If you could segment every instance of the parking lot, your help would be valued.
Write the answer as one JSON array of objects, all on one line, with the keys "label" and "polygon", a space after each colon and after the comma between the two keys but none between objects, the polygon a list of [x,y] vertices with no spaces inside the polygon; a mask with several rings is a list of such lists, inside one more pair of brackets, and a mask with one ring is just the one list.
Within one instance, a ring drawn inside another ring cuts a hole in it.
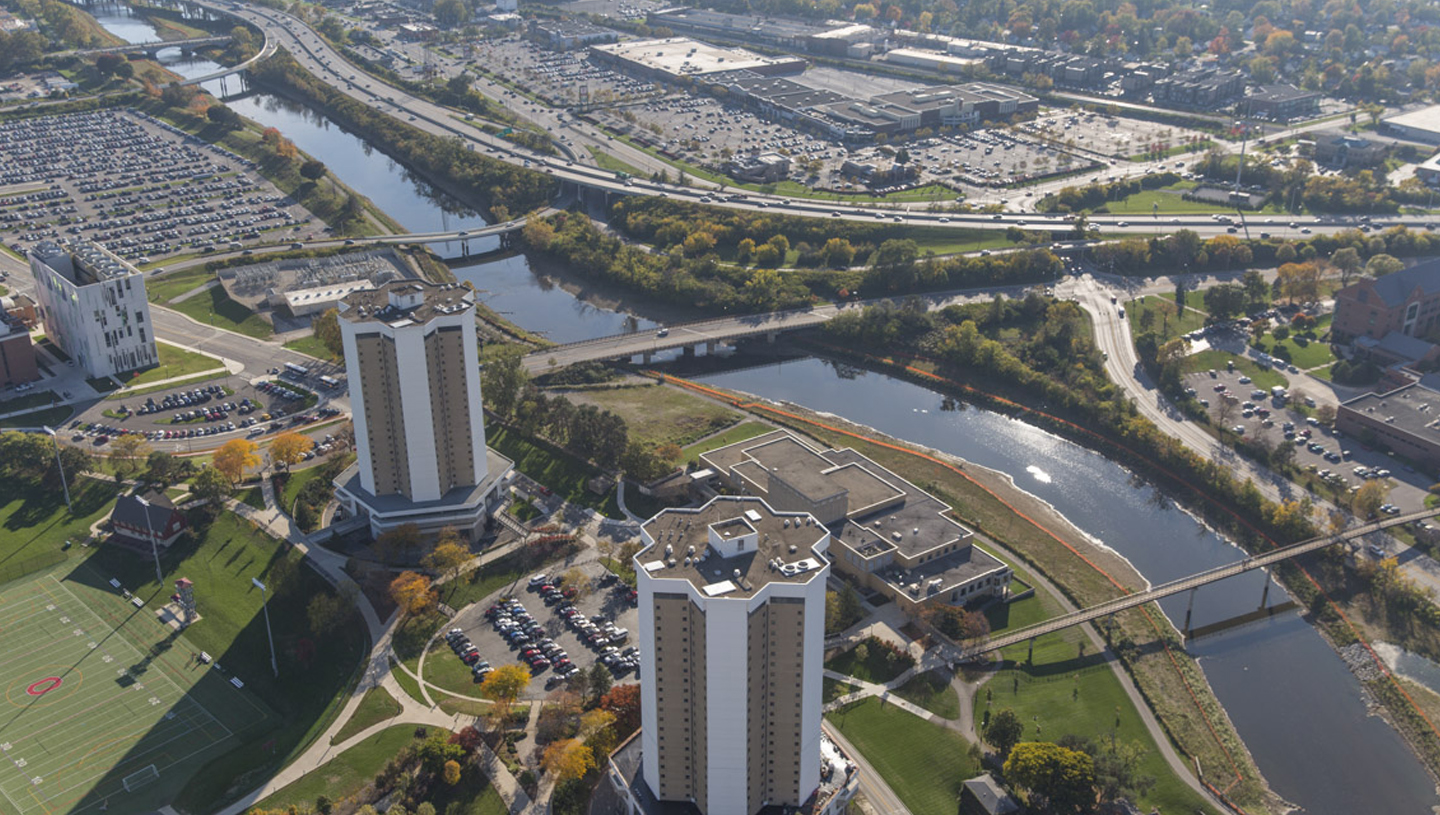
[{"label": "parking lot", "polygon": [[[469,650],[476,682],[480,681],[485,665],[494,668],[518,662],[529,665],[534,676],[525,698],[540,698],[564,681],[565,676],[588,670],[598,662],[605,662],[616,682],[638,681],[637,670],[640,654],[635,640],[639,615],[630,597],[630,588],[596,562],[574,566],[584,572],[588,582],[570,598],[549,599],[541,594],[542,582],[529,586],[530,578],[522,579],[512,590],[508,588],[466,609],[454,623],[471,647],[465,647],[457,637],[450,645],[457,655]],[[427,659],[460,659],[437,649]],[[526,660],[526,651],[533,651],[537,661]],[[548,578],[559,580],[559,574],[546,574]],[[565,615],[573,615],[577,621],[568,622]]]},{"label": "parking lot", "polygon": [[13,121],[0,125],[0,190],[15,189],[17,194],[0,197],[0,240],[18,251],[41,239],[80,236],[97,241],[136,265],[150,266],[173,256],[239,248],[248,244],[274,242],[297,231],[324,229],[312,216],[260,176],[252,162],[204,142],[153,118],[131,111],[98,111]]},{"label": "parking lot", "polygon": [[[1069,146],[1103,156],[1122,160],[1145,153],[1150,146],[1155,145],[1171,148],[1190,144],[1210,137],[1202,132],[1159,123],[1092,112],[1046,110],[1032,121],[1022,124],[1019,130],[1039,140]],[[1175,157],[1181,165],[1187,163],[1187,156],[1181,155]]]},{"label": "parking lot", "polygon": [[[243,437],[254,440],[289,429],[302,430],[306,426],[327,421],[340,414],[339,408],[311,400],[307,389],[269,377],[252,381],[232,376],[222,380],[124,399],[101,401],[67,426],[73,443],[88,443],[98,450],[120,435],[141,434],[159,450],[182,450],[212,447],[232,438]],[[323,433],[316,444],[325,444]]]},{"label": "parking lot", "polygon": [[[572,51],[553,51],[528,40],[513,36],[497,40],[477,42],[472,60],[475,65],[526,88],[555,105],[568,107],[579,102],[579,88],[587,88],[591,105],[625,103],[657,95],[662,90],[652,82],[629,76],[591,62],[584,49]],[[497,91],[482,86],[482,92],[493,93]],[[518,100],[512,99],[507,104],[519,104]],[[514,91],[501,91],[514,96]]]}]

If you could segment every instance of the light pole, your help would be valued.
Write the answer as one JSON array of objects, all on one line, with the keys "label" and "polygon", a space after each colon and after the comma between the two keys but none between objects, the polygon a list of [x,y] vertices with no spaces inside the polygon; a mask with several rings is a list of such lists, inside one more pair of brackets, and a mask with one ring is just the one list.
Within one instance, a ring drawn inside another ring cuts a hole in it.
[{"label": "light pole", "polygon": [[275,653],[273,640],[268,613],[268,596],[266,586],[256,578],[252,577],[252,584],[257,587],[262,591],[262,605],[264,612],[271,655],[272,669],[275,677],[278,678],[278,666]]},{"label": "light pole", "polygon": [[42,429],[54,441],[56,453],[57,467],[58,467],[67,506],[67,512],[73,514],[70,494],[68,488],[68,483],[65,477],[60,451],[60,446],[56,431],[48,426],[43,426]]},{"label": "light pole", "polygon": [[160,563],[158,556],[158,545],[153,527],[151,523],[150,512],[151,504],[145,499],[137,496],[136,500],[142,507],[144,512],[146,528],[152,545],[152,552],[154,559],[157,583],[163,588],[163,578]]}]

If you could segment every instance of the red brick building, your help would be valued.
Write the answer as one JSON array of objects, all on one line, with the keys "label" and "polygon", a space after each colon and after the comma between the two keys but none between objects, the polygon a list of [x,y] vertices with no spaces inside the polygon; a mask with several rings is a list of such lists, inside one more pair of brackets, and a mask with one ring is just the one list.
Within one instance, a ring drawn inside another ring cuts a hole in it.
[{"label": "red brick building", "polygon": [[28,332],[19,321],[0,311],[0,387],[8,387],[16,384],[32,382],[40,378],[35,352]]},{"label": "red brick building", "polygon": [[1347,342],[1364,335],[1379,341],[1392,331],[1413,337],[1425,337],[1440,326],[1440,261],[1428,261],[1376,279],[1364,279],[1336,293],[1332,334],[1336,342]]},{"label": "red brick building", "polygon": [[186,529],[186,518],[165,495],[153,491],[141,501],[141,496],[125,495],[118,498],[111,516],[111,522],[114,533],[149,547],[152,541],[161,548],[168,548]]}]

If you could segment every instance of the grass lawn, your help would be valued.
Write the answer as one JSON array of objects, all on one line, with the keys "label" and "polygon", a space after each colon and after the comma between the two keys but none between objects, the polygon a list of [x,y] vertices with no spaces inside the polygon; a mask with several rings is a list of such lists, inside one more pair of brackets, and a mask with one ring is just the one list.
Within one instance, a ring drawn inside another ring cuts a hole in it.
[{"label": "grass lawn", "polygon": [[367,691],[351,717],[331,739],[331,744],[340,744],[357,734],[400,713],[403,708],[385,688],[377,686]]},{"label": "grass lawn", "polygon": [[895,691],[897,695],[945,719],[953,720],[958,718],[960,713],[958,692],[951,685],[948,677],[936,671],[929,671],[913,677]]},{"label": "grass lawn", "polygon": [[[890,681],[908,669],[911,663],[907,661],[895,659],[890,651],[882,646],[872,637],[826,662],[824,668],[864,681],[880,684]],[[861,645],[865,646],[866,654],[862,661],[857,653]]]},{"label": "grass lawn", "polygon": [[650,175],[643,170],[632,165],[605,152],[599,148],[592,146],[587,148],[595,160],[597,166],[608,171],[625,173],[647,179]]},{"label": "grass lawn", "polygon": [[206,292],[167,306],[190,317],[198,322],[261,339],[269,339],[275,331],[270,324],[241,304],[231,299],[221,286],[216,286]]},{"label": "grass lawn", "polygon": [[1319,341],[1312,332],[1307,332],[1305,336],[1290,336],[1282,341],[1277,341],[1272,333],[1265,334],[1254,346],[1267,353],[1288,361],[1303,370],[1329,365],[1336,360],[1328,343]]},{"label": "grass lawn", "polygon": [[113,378],[106,376],[105,377],[87,378],[86,383],[98,393],[110,393],[117,390],[121,387]]},{"label": "grass lawn", "polygon": [[[424,680],[431,685],[462,696],[480,697],[480,685],[474,682],[470,668],[458,658],[443,639],[437,638],[427,655],[424,664]],[[493,667],[501,667],[498,663]]]},{"label": "grass lawn", "polygon": [[[293,470],[283,478],[283,487],[277,497],[283,511],[288,513],[305,485],[317,478],[333,477],[332,470],[336,472],[343,470],[345,466],[335,465],[331,462],[324,462],[315,466]],[[354,453],[345,455],[342,460],[350,460]],[[332,464],[328,468],[325,464]]]},{"label": "grass lawn", "polygon": [[608,517],[619,518],[624,517],[615,505],[613,487],[606,495],[598,496],[587,489],[586,480],[600,473],[589,464],[531,441],[511,429],[497,425],[487,428],[487,444],[513,460],[518,470],[571,502],[598,509]]},{"label": "grass lawn", "polygon": [[984,249],[1001,249],[1010,248],[1017,245],[1005,237],[1005,230],[930,228],[918,228],[906,232],[906,237],[913,239],[921,253],[932,251],[938,255],[954,254],[974,252]]},{"label": "grass lawn", "polygon": [[[1142,323],[1149,319],[1152,329],[1160,332],[1162,341],[1191,332],[1204,326],[1206,315],[1187,306],[1178,318],[1174,314],[1173,293],[1170,298],[1152,295],[1128,302],[1126,306],[1126,316],[1129,321],[1133,335],[1137,336],[1145,330]],[[1161,314],[1162,302],[1165,313]],[[1151,314],[1149,318],[1143,317],[1147,313]]]},{"label": "grass lawn", "polygon": [[857,686],[828,677],[823,677],[823,682],[822,703],[827,704],[839,698],[859,690]]},{"label": "grass lawn", "polygon": [[[1067,734],[1095,740],[1110,739],[1112,732],[1118,741],[1139,743],[1144,749],[1140,772],[1157,780],[1155,786],[1138,801],[1143,811],[1182,812],[1211,811],[1202,799],[1170,770],[1112,670],[1093,650],[1080,658],[1075,645],[1046,636],[1036,643],[1034,665],[1022,665],[1014,661],[1014,649],[1007,650],[1007,667],[992,678],[974,700],[976,723],[983,723],[991,712],[1011,708],[1026,726],[1021,740],[1054,741]],[[1021,645],[1017,657],[1024,659],[1025,649]]]},{"label": "grass lawn", "polygon": [[771,425],[756,421],[745,421],[731,427],[724,432],[685,447],[683,450],[684,462],[697,462],[699,455],[721,447],[761,435],[775,429]]},{"label": "grass lawn", "polygon": [[[1163,189],[1145,190],[1106,205],[1112,214],[1121,215],[1149,216],[1157,212],[1161,214],[1188,214],[1231,213],[1236,212],[1234,208],[1221,205],[1183,199],[1181,191],[1172,191]],[[1157,221],[1157,228],[1161,231],[1167,231],[1168,223]]]},{"label": "grass lawn", "polygon": [[[458,609],[469,603],[481,601],[495,592],[518,583],[521,579],[541,570],[537,568],[527,569],[521,556],[527,554],[522,550],[518,550],[495,560],[456,579],[446,582],[439,587],[442,602]],[[524,586],[516,586],[518,591]]]},{"label": "grass lawn", "polygon": [[396,679],[401,688],[412,698],[416,701],[425,704],[426,703],[421,692],[419,683],[408,673],[398,666],[392,667],[392,674]]},{"label": "grass lawn", "polygon": [[328,347],[312,334],[285,343],[284,347],[324,361],[339,361],[338,357],[331,353]]},{"label": "grass lawn", "polygon": [[508,809],[493,785],[477,765],[466,762],[460,782],[454,786],[438,785],[431,791],[428,801],[443,815],[507,815]]},{"label": "grass lawn", "polygon": [[234,496],[239,502],[258,509],[265,509],[264,505],[263,494],[261,486],[257,484],[237,491]]},{"label": "grass lawn", "polygon": [[646,384],[633,387],[570,391],[565,394],[571,401],[581,404],[591,404],[627,418],[631,438],[653,447],[669,444],[685,445],[734,423],[740,419],[739,414],[721,405],[680,388],[656,384]]},{"label": "grass lawn", "polygon": [[1203,372],[1210,369],[1225,370],[1228,361],[1234,360],[1236,369],[1250,377],[1254,388],[1268,390],[1276,385],[1288,387],[1289,383],[1287,378],[1274,370],[1262,370],[1257,363],[1247,358],[1239,357],[1224,351],[1210,349],[1191,355],[1184,360],[1183,373]]},{"label": "grass lawn", "polygon": [[89,526],[111,509],[120,487],[112,482],[81,478],[76,480],[71,493],[74,516],[67,512],[63,494],[58,485],[50,486],[34,481],[11,479],[6,482],[0,496],[0,570],[27,560],[59,550],[66,540],[78,542],[88,535]]},{"label": "grass lawn", "polygon": [[53,390],[43,390],[30,393],[0,401],[0,413],[8,413],[36,408],[53,404],[57,397]]},{"label": "grass lawn", "polygon": [[125,379],[124,384],[128,386],[142,386],[155,382],[224,368],[223,363],[216,358],[187,350],[162,342],[156,341],[159,362],[156,366],[134,374]]},{"label": "grass lawn", "polygon": [[214,279],[214,274],[201,267],[196,267],[178,271],[165,273],[146,280],[146,294],[150,302],[164,304]]},{"label": "grass lawn", "polygon": [[914,815],[953,815],[963,781],[979,773],[979,765],[971,756],[969,742],[956,732],[919,718],[892,705],[883,704],[879,698],[870,697],[826,715],[828,719],[863,755]]},{"label": "grass lawn", "polygon": [[20,414],[4,419],[0,419],[0,428],[28,428],[45,426],[56,427],[69,419],[74,411],[70,406],[58,406],[28,413]]},{"label": "grass lawn", "polygon": [[35,339],[34,344],[47,352],[56,359],[63,363],[70,360],[70,356],[47,337],[40,335]]},{"label": "grass lawn", "polygon": [[517,499],[511,503],[507,511],[521,523],[527,522],[541,514],[541,512],[534,504],[527,500]]},{"label": "grass lawn", "polygon": [[[229,373],[225,368],[219,367],[212,371],[176,380],[166,384],[143,387],[117,394],[112,394],[106,398],[112,400],[122,400],[151,395],[157,393],[170,393],[181,390],[188,390],[201,383],[229,377]],[[227,395],[233,395],[233,389],[222,386]]]},{"label": "grass lawn", "polygon": [[[181,647],[203,650],[244,679],[246,688],[264,700],[276,714],[276,720],[239,733],[241,746],[212,760],[187,783],[175,802],[189,811],[213,811],[236,778],[247,773],[263,774],[284,765],[316,738],[344,705],[345,691],[356,675],[367,641],[364,625],[344,624],[322,637],[309,630],[306,610],[311,598],[334,590],[305,563],[302,555],[231,512],[222,512],[208,525],[198,510],[189,514],[192,534],[173,545],[161,558],[165,581],[156,583],[151,561],[117,547],[103,546],[75,570],[96,586],[114,577],[152,607],[169,597],[173,580],[181,574],[195,581],[201,619],[185,630]],[[268,584],[268,614],[278,660],[278,679],[270,671],[270,649],[260,590],[252,585],[252,577]],[[261,742],[274,742],[271,750],[258,749]]]},{"label": "grass lawn", "polygon": [[341,753],[322,766],[256,804],[256,809],[283,810],[291,806],[313,807],[315,799],[322,794],[334,800],[341,800],[360,791],[396,753],[416,740],[416,725],[398,725],[375,734]]}]

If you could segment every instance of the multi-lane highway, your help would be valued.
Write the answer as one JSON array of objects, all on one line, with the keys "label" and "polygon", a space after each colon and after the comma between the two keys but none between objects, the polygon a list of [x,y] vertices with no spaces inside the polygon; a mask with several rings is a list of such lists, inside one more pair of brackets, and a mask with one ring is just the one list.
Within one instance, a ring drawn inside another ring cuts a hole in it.
[{"label": "multi-lane highway", "polygon": [[[997,213],[950,213],[930,211],[931,203],[873,205],[794,198],[759,193],[723,194],[701,181],[687,187],[641,179],[620,179],[612,172],[587,164],[592,146],[646,171],[673,170],[650,154],[607,136],[589,125],[564,119],[564,110],[549,109],[525,99],[522,115],[574,144],[560,143],[569,156],[545,156],[484,132],[466,119],[465,113],[440,106],[389,85],[348,62],[298,18],[266,7],[227,5],[201,0],[202,4],[242,18],[263,30],[268,40],[287,49],[302,67],[352,98],[431,134],[459,139],[472,150],[551,175],[558,180],[619,195],[652,195],[734,209],[865,222],[897,222],[919,227],[967,229],[1003,229],[1013,226],[1059,233],[1071,227],[1063,217],[1013,211]],[[1360,226],[1360,220],[1351,217],[1305,218],[1247,218],[1238,214],[1230,224],[1206,215],[1152,216],[1093,215],[1089,222],[1107,234],[1163,235],[1183,228],[1207,237],[1230,233],[1243,237],[1297,238]],[[1422,227],[1431,221],[1428,216],[1393,216],[1385,222]],[[1030,188],[1038,198],[1053,187],[1084,182],[1068,179]],[[1144,174],[1151,165],[1133,162],[1124,175]],[[490,82],[492,99],[504,103],[508,98]]]}]

